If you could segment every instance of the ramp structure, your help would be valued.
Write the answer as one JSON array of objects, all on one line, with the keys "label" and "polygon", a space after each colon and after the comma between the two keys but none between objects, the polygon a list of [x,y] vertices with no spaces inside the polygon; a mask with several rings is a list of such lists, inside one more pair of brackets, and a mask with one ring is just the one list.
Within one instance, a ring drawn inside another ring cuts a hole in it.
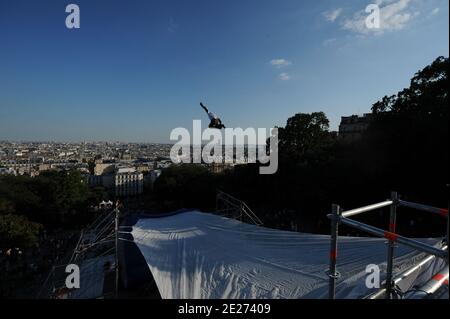
[{"label": "ramp structure", "polygon": [[[162,298],[180,298],[187,299],[196,298],[250,299],[273,298],[328,298],[330,278],[327,274],[329,258],[330,236],[301,233],[271,229],[225,217],[196,211],[188,211],[164,217],[139,219],[132,229],[131,235],[146,261],[155,281]],[[378,290],[366,287],[367,265],[377,265],[380,270],[381,282],[386,281],[386,270],[390,267],[386,259],[386,239],[357,237],[339,237],[339,279],[335,283],[335,298],[365,298]],[[403,274],[425,259],[428,254],[402,244],[393,251],[392,274],[394,278]],[[415,272],[411,280],[403,280],[404,288],[409,290],[416,285],[421,285],[427,282],[434,271],[441,266],[441,258],[431,260]],[[415,242],[442,250],[442,238],[415,239]]]}]

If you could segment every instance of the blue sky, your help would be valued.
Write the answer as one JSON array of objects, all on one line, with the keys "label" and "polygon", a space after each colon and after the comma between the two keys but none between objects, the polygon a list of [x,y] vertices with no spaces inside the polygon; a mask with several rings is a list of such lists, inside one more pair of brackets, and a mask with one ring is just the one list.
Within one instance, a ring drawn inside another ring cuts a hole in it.
[{"label": "blue sky", "polygon": [[[407,86],[412,75],[441,55],[449,56],[449,0],[350,0],[346,1],[312,0],[127,0],[86,0],[60,1],[0,0],[0,139],[21,140],[168,142],[171,129],[178,127],[192,128],[192,119],[208,120],[199,105],[201,100],[221,117],[228,127],[269,127],[285,125],[287,118],[299,112],[324,111],[330,119],[332,129],[336,129],[342,115],[369,112],[372,104],[387,94],[392,94]],[[373,1],[381,7],[381,29],[374,31],[364,28],[365,7]],[[81,13],[81,28],[68,30],[65,25],[65,6],[70,3],[78,3]]]}]

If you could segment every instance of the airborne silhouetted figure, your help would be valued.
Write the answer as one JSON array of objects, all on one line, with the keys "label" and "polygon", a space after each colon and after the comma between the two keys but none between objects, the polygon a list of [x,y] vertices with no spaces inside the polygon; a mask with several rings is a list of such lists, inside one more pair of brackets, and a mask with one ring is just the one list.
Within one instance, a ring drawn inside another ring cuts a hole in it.
[{"label": "airborne silhouetted figure", "polygon": [[220,129],[225,128],[225,125],[223,125],[221,119],[214,114],[215,113],[210,112],[206,106],[205,107],[201,101],[200,104],[202,108],[203,108],[208,115],[208,116],[210,120],[209,128],[213,128]]}]

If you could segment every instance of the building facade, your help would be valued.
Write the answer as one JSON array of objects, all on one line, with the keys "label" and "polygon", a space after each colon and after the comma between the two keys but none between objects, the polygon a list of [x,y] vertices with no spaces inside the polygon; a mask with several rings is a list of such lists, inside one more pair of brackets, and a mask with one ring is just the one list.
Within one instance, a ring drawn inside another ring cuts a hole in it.
[{"label": "building facade", "polygon": [[127,168],[125,169],[119,168],[116,173],[114,177],[115,187],[115,195],[118,197],[136,196],[137,195],[142,194],[144,182],[143,173],[138,172],[133,168]]},{"label": "building facade", "polygon": [[119,197],[123,197],[134,196],[139,195],[143,193],[144,179],[143,173],[139,172],[134,168],[122,167],[116,167],[113,171],[100,175],[89,175],[87,179],[90,187],[95,187],[100,186],[104,187],[106,191],[112,195]]},{"label": "building facade", "polygon": [[339,139],[350,142],[355,141],[361,138],[364,131],[366,131],[370,123],[371,118],[373,114],[364,114],[363,116],[355,115],[344,117],[341,118],[341,122],[339,126],[339,130],[338,135]]}]

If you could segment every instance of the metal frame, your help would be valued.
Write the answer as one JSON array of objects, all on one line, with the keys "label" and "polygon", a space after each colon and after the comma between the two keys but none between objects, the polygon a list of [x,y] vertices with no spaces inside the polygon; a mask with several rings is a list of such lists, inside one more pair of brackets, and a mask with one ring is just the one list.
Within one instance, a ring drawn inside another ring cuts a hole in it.
[{"label": "metal frame", "polygon": [[418,289],[413,290],[407,294],[407,299],[423,299],[428,297],[432,295],[438,291],[443,285],[448,285],[449,272],[449,268],[448,263],[441,271],[436,274],[427,282]]},{"label": "metal frame", "polygon": [[[396,233],[397,207],[406,207],[436,214],[441,216],[447,218],[447,227],[449,222],[448,213],[448,209],[441,209],[426,205],[409,202],[401,200],[396,192],[391,192],[391,199],[386,201],[367,206],[354,209],[343,212],[339,205],[332,204],[332,214],[326,215],[331,221],[330,267],[327,273],[329,277],[329,299],[335,299],[336,283],[340,275],[337,268],[338,234],[339,224],[343,224],[375,236],[388,239],[386,281],[385,286],[382,290],[386,299],[390,299],[398,279],[393,280],[394,252],[397,243],[407,246],[430,255],[426,260],[431,261],[431,256],[441,258],[445,260],[448,265],[442,271],[433,278],[444,278],[444,280],[432,280],[421,290],[428,291],[427,295],[434,292],[448,280],[448,272],[449,256],[447,246],[440,249],[416,240],[402,236]],[[390,206],[390,215],[389,232],[348,218],[354,216],[367,212]],[[449,230],[448,226],[446,237],[448,246]],[[372,296],[380,296],[380,292]],[[400,280],[404,279],[404,275]]]},{"label": "metal frame", "polygon": [[[393,286],[392,278],[393,268],[393,264],[395,244],[395,240],[390,239],[388,244],[387,259],[387,268],[386,273],[387,271],[386,284],[386,290],[385,299],[390,299]],[[391,192],[391,198],[392,204],[390,207],[390,213],[389,232],[394,233],[396,232],[396,216],[398,201],[398,194],[395,192]]]},{"label": "metal frame", "polygon": [[[99,257],[105,254],[104,250],[107,249],[106,252],[114,256],[114,267],[115,275],[114,292],[107,294],[119,298],[119,263],[118,248],[120,221],[120,211],[119,206],[117,203],[115,207],[110,207],[97,217],[96,220],[80,232],[80,236],[68,263],[60,265],[54,265],[45,280],[36,298],[48,297],[52,298],[52,290],[59,289],[65,286],[65,274],[64,270],[67,264],[75,263],[80,263],[93,257]],[[68,298],[71,298],[68,292]]]},{"label": "metal frame", "polygon": [[255,213],[242,201],[220,190],[217,190],[216,201],[216,212],[223,216],[227,217],[228,215],[225,213],[230,213],[230,217],[237,219],[242,222],[244,217],[248,218],[248,219],[253,225],[263,226],[263,223]]},{"label": "metal frame", "polygon": [[[428,255],[428,256],[421,260],[420,262],[405,270],[396,276],[393,280],[393,286],[397,285],[402,281],[429,263],[436,259],[436,256],[432,255]],[[386,289],[387,288],[381,288],[381,289],[374,293],[364,298],[365,299],[377,299],[385,295]],[[443,251],[448,249],[446,245],[442,247]]]},{"label": "metal frame", "polygon": [[334,299],[335,296],[336,282],[340,275],[337,271],[337,259],[338,237],[339,218],[341,217],[342,211],[339,205],[332,204],[332,208],[331,223],[331,233],[330,256],[330,268],[328,272],[329,280],[329,293],[330,299]]},{"label": "metal frame", "polygon": [[115,213],[114,223],[115,225],[114,229],[115,235],[115,291],[114,295],[116,299],[119,297],[119,258],[118,254],[119,248],[119,225],[120,219],[119,221],[120,216],[119,215],[120,213],[119,208],[117,203],[114,211]]}]

